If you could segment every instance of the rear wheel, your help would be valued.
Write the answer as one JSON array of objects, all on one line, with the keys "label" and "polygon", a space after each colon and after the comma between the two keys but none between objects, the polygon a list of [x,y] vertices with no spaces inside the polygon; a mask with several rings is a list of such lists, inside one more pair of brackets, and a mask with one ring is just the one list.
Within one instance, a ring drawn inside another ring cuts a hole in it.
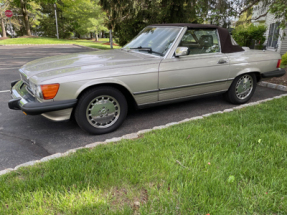
[{"label": "rear wheel", "polygon": [[128,108],[126,100],[123,94],[118,90],[112,87],[96,87],[89,90],[83,94],[80,98],[77,106],[75,110],[75,118],[79,126],[84,130],[91,134],[102,134],[111,132],[117,129],[122,124],[126,117]]},{"label": "rear wheel", "polygon": [[256,77],[254,74],[250,73],[251,74],[244,74],[237,77],[234,80],[228,91],[228,92],[225,93],[225,98],[230,102],[234,104],[241,104],[245,103],[250,100],[254,93],[256,88]]}]

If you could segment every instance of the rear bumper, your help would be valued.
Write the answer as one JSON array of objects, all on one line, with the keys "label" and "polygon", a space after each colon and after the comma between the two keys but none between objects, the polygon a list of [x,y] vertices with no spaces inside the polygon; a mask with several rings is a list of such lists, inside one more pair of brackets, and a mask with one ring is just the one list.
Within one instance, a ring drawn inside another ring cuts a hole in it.
[{"label": "rear bumper", "polygon": [[279,68],[279,69],[272,71],[264,73],[261,74],[262,78],[269,78],[276,77],[280,77],[284,75],[285,75],[286,71],[283,69]]},{"label": "rear bumper", "polygon": [[11,90],[11,95],[13,99],[8,102],[8,105],[10,109],[15,110],[21,110],[28,115],[38,115],[50,112],[58,111],[66,109],[72,108],[76,105],[77,101],[77,99],[58,101],[53,101],[45,102],[41,103],[31,95],[29,94],[25,88],[25,84],[21,81],[17,82],[12,82],[11,85],[12,89]]}]

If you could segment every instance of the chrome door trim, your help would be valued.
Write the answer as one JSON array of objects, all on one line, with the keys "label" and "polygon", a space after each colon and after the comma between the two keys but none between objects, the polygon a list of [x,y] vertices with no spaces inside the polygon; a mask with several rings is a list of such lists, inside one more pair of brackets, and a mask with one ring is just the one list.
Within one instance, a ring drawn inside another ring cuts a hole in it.
[{"label": "chrome door trim", "polygon": [[163,91],[171,90],[176,89],[189,87],[193,87],[198,86],[211,84],[220,83],[230,81],[231,81],[235,78],[231,78],[227,79],[219,80],[207,82],[195,84],[187,85],[180,86],[167,88],[163,88],[155,90],[143,91],[139,92],[135,92],[132,94],[137,95],[143,94],[156,92]]},{"label": "chrome door trim", "polygon": [[151,106],[155,106],[163,104],[174,103],[181,101],[184,101],[189,100],[193,98],[198,98],[203,96],[207,96],[211,95],[209,96],[216,94],[225,92],[228,90],[219,90],[221,91],[217,91],[210,93],[205,93],[191,96],[187,96],[174,99],[169,99],[156,102],[150,103],[146,103],[138,105],[139,108],[143,108]]},{"label": "chrome door trim", "polygon": [[177,86],[175,87],[165,88],[161,88],[160,91],[164,91],[169,90],[177,89],[189,87],[193,87],[198,86],[212,84],[220,83],[224,82],[229,81],[231,80],[224,79],[223,80],[219,80],[207,82],[200,83],[188,85]]},{"label": "chrome door trim", "polygon": [[135,95],[145,94],[148,93],[158,92],[159,90],[160,89],[156,89],[154,90],[143,91],[137,92],[132,93]]}]

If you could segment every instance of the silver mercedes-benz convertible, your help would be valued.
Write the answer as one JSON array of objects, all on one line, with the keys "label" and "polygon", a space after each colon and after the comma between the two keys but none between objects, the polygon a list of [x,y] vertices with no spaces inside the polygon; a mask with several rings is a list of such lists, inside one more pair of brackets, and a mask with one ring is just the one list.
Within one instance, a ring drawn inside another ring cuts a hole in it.
[{"label": "silver mercedes-benz convertible", "polygon": [[50,57],[33,61],[23,66],[20,70],[21,80],[11,82],[11,94],[13,99],[9,101],[9,109],[21,110],[27,115],[40,115],[55,121],[67,120],[74,116],[80,128],[92,134],[101,134],[113,131],[121,125],[126,117],[129,107],[133,105],[139,108],[180,101],[204,95],[216,93],[223,93],[228,101],[235,104],[241,104],[247,102],[253,95],[257,84],[262,78],[279,77],[285,74],[284,70],[279,68],[281,56],[275,52],[244,49],[236,44],[226,29],[211,25],[189,24],[155,24],[145,28],[129,43],[120,50],[98,51]]}]

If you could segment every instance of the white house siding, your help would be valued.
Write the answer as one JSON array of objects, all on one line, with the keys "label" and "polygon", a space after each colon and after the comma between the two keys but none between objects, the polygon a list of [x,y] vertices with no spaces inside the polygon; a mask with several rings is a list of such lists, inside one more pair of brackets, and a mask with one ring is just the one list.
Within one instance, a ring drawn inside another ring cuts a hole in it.
[{"label": "white house siding", "polygon": [[280,54],[282,55],[286,53],[287,53],[287,28],[285,28],[285,32],[284,30],[285,34],[283,41],[282,39],[280,50]]},{"label": "white house siding", "polygon": [[[265,21],[265,26],[266,24],[267,29],[265,33],[266,40],[264,44],[265,45],[267,45],[270,27],[270,24],[278,22],[280,22],[280,20],[276,19],[274,15],[270,13],[269,13],[265,16],[257,20],[254,20],[262,14],[266,13],[266,9],[262,9],[262,3],[260,2],[259,4],[253,7],[252,22],[253,24],[258,25],[260,24],[260,21]],[[287,28],[283,29],[280,29],[279,33],[280,37],[277,44],[278,44],[278,46],[277,53],[278,51],[281,55],[287,52]],[[267,47],[267,50],[277,51],[272,47]],[[286,35],[284,38],[284,31]]]}]

